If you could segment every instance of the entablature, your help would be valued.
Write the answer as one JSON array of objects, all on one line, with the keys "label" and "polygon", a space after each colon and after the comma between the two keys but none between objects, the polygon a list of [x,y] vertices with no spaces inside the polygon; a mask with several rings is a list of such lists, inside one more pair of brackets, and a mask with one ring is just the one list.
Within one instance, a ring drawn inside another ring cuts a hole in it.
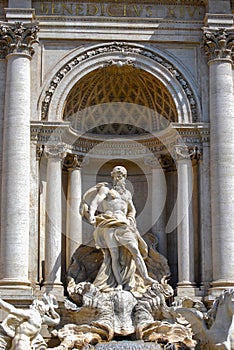
[{"label": "entablature", "polygon": [[169,127],[159,132],[142,136],[136,136],[106,137],[100,136],[88,137],[91,135],[80,134],[71,129],[70,123],[36,122],[31,122],[31,140],[35,142],[39,145],[43,145],[61,143],[66,144],[67,152],[70,153],[93,158],[118,158],[129,159],[140,158],[152,155],[156,155],[172,153],[175,146],[179,144],[192,148],[197,147],[201,149],[204,142],[209,142],[209,124],[204,123],[186,124],[171,123]]}]

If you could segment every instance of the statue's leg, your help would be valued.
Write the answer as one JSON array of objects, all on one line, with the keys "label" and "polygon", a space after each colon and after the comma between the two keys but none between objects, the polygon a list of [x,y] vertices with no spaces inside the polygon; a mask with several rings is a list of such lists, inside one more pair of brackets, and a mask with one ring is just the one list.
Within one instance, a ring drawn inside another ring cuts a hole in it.
[{"label": "statue's leg", "polygon": [[119,253],[119,249],[118,247],[116,248],[109,248],[111,257],[112,270],[118,286],[121,286],[122,284],[122,278],[120,272],[120,268]]},{"label": "statue's leg", "polygon": [[153,284],[151,283],[157,282],[155,280],[150,277],[149,277],[147,269],[144,261],[141,255],[137,244],[129,244],[125,247],[128,249],[132,256],[135,262],[137,268],[141,276],[146,284]]},{"label": "statue's leg", "polygon": [[111,257],[111,262],[113,274],[117,283],[118,287],[122,285],[122,278],[120,272],[119,250],[118,244],[114,238],[111,229],[108,234],[105,237],[105,241],[110,253]]}]

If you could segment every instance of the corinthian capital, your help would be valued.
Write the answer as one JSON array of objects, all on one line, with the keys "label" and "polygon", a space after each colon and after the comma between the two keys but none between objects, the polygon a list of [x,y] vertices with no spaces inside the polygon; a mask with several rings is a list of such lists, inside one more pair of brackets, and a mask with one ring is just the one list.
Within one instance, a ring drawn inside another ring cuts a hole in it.
[{"label": "corinthian capital", "polygon": [[47,158],[52,158],[56,159],[61,160],[66,157],[67,153],[67,148],[65,144],[63,143],[59,143],[55,145],[53,144],[48,144],[44,146],[44,153]]},{"label": "corinthian capital", "polygon": [[226,58],[224,59],[232,59],[233,61],[234,55],[234,32],[233,28],[221,28],[215,29],[203,28],[203,46],[205,50],[205,52],[209,60]]},{"label": "corinthian capital", "polygon": [[183,160],[195,160],[193,159],[199,160],[200,156],[200,151],[197,146],[191,148],[185,145],[177,145],[174,147],[173,154],[174,158],[176,161]]},{"label": "corinthian capital", "polygon": [[34,52],[32,45],[38,42],[37,37],[37,33],[39,29],[37,25],[24,25],[20,22],[17,22],[13,24],[4,24],[0,25],[0,52],[2,58],[6,56],[11,53],[24,53],[28,54],[32,56]]}]

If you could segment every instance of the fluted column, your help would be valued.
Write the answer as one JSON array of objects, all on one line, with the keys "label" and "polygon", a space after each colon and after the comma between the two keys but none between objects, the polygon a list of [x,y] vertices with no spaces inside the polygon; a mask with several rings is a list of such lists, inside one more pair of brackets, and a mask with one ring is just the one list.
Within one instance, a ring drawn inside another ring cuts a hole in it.
[{"label": "fluted column", "polygon": [[52,290],[55,294],[61,290],[62,283],[61,282],[61,259],[62,237],[62,168],[61,164],[62,160],[66,155],[66,149],[64,144],[59,144],[55,145],[46,145],[44,149],[45,155],[48,159],[47,164],[47,182],[46,205],[46,226],[45,249],[45,280],[44,287],[47,292]]},{"label": "fluted column", "polygon": [[1,277],[0,284],[1,288],[6,288],[10,287],[17,290],[21,287],[27,287],[30,283],[28,279],[29,243],[29,199],[30,177],[30,66],[30,62],[33,51],[32,45],[36,40],[38,28],[32,25],[25,26],[19,23],[14,24],[0,25],[0,43],[3,48],[7,62],[5,101],[4,124],[3,129],[2,194],[1,222],[2,226],[1,245]]},{"label": "fluted column", "polygon": [[81,201],[82,192],[81,175],[81,165],[77,155],[72,157],[71,162],[66,164],[68,171],[68,178],[67,201],[67,219],[66,236],[67,264],[69,264],[71,259],[72,255],[78,247],[82,242],[82,218],[79,213],[79,209]]},{"label": "fluted column", "polygon": [[178,186],[177,209],[177,224],[178,246],[178,274],[177,295],[189,294],[188,289],[194,286],[194,232],[193,221],[192,198],[193,182],[192,163],[190,159],[189,151],[187,146],[175,146],[175,154],[178,178]]},{"label": "fluted column", "polygon": [[213,277],[213,287],[217,290],[234,286],[234,223],[233,219],[234,207],[234,165],[233,160],[234,138],[234,100],[233,95],[234,91],[233,86],[233,66],[232,51],[234,44],[234,29],[214,29],[204,28],[204,47],[208,57],[210,85],[209,89],[210,109],[210,153],[211,175],[211,206],[212,228]]}]

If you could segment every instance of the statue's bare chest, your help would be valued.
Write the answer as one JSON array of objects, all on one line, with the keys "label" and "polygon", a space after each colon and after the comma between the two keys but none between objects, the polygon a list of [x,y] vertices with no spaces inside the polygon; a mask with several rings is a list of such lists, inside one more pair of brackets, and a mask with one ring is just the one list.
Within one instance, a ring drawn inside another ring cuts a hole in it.
[{"label": "statue's bare chest", "polygon": [[111,189],[105,199],[103,203],[104,210],[105,209],[114,210],[118,210],[125,211],[126,207],[127,209],[128,197],[126,193],[121,194],[117,191],[113,189]]}]

